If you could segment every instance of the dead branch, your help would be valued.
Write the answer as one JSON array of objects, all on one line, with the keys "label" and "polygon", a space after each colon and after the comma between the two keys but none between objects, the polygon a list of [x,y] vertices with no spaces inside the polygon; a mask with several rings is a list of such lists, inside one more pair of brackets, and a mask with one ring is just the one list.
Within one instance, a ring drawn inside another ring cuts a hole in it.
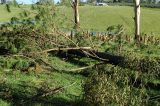
[{"label": "dead branch", "polygon": [[53,88],[47,91],[47,93],[45,93],[38,97],[38,98],[42,98],[47,96],[53,94],[57,93],[63,90],[65,88],[63,87],[59,87],[57,88]]},{"label": "dead branch", "polygon": [[54,48],[45,50],[41,52],[36,52],[39,53],[43,53],[55,51],[61,51],[74,50],[91,50],[91,47],[71,47],[67,48]]},{"label": "dead branch", "polygon": [[95,66],[96,65],[92,65],[88,66],[75,69],[72,69],[68,72],[78,72],[78,73],[82,71],[83,70],[91,68]]},{"label": "dead branch", "polygon": [[55,88],[50,88],[47,92],[42,94],[43,95],[38,96],[38,98],[42,98],[48,96],[59,92],[69,87],[74,85],[75,84],[77,83],[75,82],[71,84],[66,86]]}]

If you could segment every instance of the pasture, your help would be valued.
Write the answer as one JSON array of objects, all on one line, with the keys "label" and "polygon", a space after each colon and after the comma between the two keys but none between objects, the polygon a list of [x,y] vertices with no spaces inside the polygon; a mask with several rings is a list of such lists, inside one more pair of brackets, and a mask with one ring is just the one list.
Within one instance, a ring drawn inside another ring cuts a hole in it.
[{"label": "pasture", "polygon": [[[86,29],[91,29],[95,31],[106,31],[106,30],[108,26],[117,25],[119,24],[124,26],[127,33],[129,34],[133,34],[134,28],[134,18],[133,20],[134,14],[134,9],[133,7],[125,6],[110,6],[106,7],[92,6],[84,6],[80,7],[80,16],[81,28]],[[142,8],[141,11],[141,32],[147,34],[160,34],[160,9],[144,8]],[[68,17],[71,17],[68,19],[72,19],[70,18],[73,17],[72,13],[72,9],[68,7],[61,7],[60,10],[63,14],[67,14]]]},{"label": "pasture", "polygon": [[14,17],[18,16],[18,15],[21,11],[19,8],[11,7],[12,12],[7,12],[7,10],[5,6],[6,5],[0,5],[0,22],[7,22],[12,18],[10,17]]},{"label": "pasture", "polygon": [[[87,30],[102,31],[106,31],[106,30],[108,26],[117,25],[123,25],[127,34],[133,34],[134,30],[134,11],[133,13],[134,8],[133,7],[125,6],[109,6],[105,7],[93,6],[81,6],[80,9],[80,18],[81,28]],[[141,33],[145,34],[149,34],[158,35],[160,34],[160,9],[150,8],[141,8]],[[62,6],[64,7],[58,7],[59,13],[61,14],[57,14],[61,17],[64,18],[65,28],[72,28],[73,26],[73,21],[72,23],[73,17],[73,11],[71,7],[66,7]],[[0,22],[5,22],[10,20],[10,18],[14,16],[18,16],[18,12],[19,14],[21,10],[17,8],[11,7],[12,12],[10,13],[6,13],[5,6],[1,4],[0,9],[1,18],[0,16]]]}]

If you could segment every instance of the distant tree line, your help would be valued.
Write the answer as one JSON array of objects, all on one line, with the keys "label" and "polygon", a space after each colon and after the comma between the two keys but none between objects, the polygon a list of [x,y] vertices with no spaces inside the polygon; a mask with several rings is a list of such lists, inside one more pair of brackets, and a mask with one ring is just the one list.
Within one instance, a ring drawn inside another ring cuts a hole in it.
[{"label": "distant tree line", "polygon": [[[107,3],[134,3],[134,0],[79,0],[80,4],[85,4],[90,3],[88,4],[93,3],[102,3],[100,2]],[[157,0],[142,0],[139,2],[143,3],[150,4],[155,4],[159,1]],[[63,5],[69,5],[71,0],[60,0],[60,2],[58,2],[58,4]]]},{"label": "distant tree line", "polygon": [[[100,2],[113,3],[117,3],[115,2],[122,3],[134,3],[134,0],[88,0],[85,2],[89,3]],[[156,0],[141,0],[141,3],[156,3],[158,1]]]},{"label": "distant tree line", "polygon": [[54,4],[54,0],[37,0],[39,1],[35,4]]}]

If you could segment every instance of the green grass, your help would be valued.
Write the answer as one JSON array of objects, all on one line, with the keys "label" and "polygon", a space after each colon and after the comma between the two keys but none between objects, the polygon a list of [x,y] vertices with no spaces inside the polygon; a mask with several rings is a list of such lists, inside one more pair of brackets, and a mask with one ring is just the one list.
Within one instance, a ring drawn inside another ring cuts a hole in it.
[{"label": "green grass", "polygon": [[50,57],[51,64],[52,64],[54,68],[59,70],[60,71],[65,72],[63,71],[68,72],[75,72],[71,70],[77,69],[83,67],[90,66],[95,64],[99,62],[97,61],[92,59],[86,58],[88,57],[84,58],[86,57],[82,58],[71,58],[67,60],[65,60],[55,57]]},{"label": "green grass", "polygon": [[[14,64],[16,62],[14,58],[8,59],[5,57],[1,57],[1,59],[0,59],[2,63],[0,65],[4,66],[6,62],[7,61],[9,61],[11,65],[7,65],[4,69],[0,67],[0,98],[7,99],[3,96],[8,94],[4,91],[7,87],[11,92],[11,96],[12,95],[16,96],[18,100],[21,99],[23,100],[25,98],[24,103],[21,104],[25,104],[28,103],[28,99],[30,100],[31,98],[31,101],[29,101],[29,104],[33,106],[40,105],[46,105],[46,106],[55,104],[58,105],[63,105],[67,103],[73,103],[81,101],[83,94],[83,90],[82,85],[86,78],[86,77],[83,76],[79,74],[73,74],[64,72],[64,71],[72,69],[76,69],[80,67],[82,65],[79,63],[74,63],[67,61],[69,62],[64,61],[64,60],[57,57],[53,57],[51,58],[52,62],[54,68],[59,69],[60,72],[59,72],[52,70],[50,72],[46,71],[42,72],[43,73],[36,74],[33,72],[26,73],[20,72],[20,69],[9,69],[11,68],[10,66]],[[42,91],[40,91],[36,90],[35,87],[39,87],[43,84],[46,86],[55,88],[60,87],[64,87],[63,91],[49,96],[48,97],[41,101],[34,101],[32,97],[37,93]],[[11,102],[6,102],[2,100],[0,100],[0,105],[2,104],[5,106],[11,106],[9,105],[13,103]],[[87,60],[89,65],[95,63],[93,60],[85,58],[84,61],[85,63]],[[17,63],[19,64],[23,67],[25,63]],[[15,102],[16,100],[12,102],[16,104],[17,105],[19,105]],[[84,59],[80,59],[81,62]],[[5,62],[2,61],[6,60]]]},{"label": "green grass", "polygon": [[[119,24],[124,26],[128,34],[133,34],[134,30],[134,22],[133,18],[134,16],[133,7],[125,6],[110,6],[106,7],[90,6],[81,6],[80,9],[80,16],[81,28],[86,29],[86,30],[91,29],[95,31],[106,31],[107,27],[113,25],[117,25]],[[150,34],[154,34],[159,35],[160,33],[159,27],[160,25],[160,20],[159,22],[160,16],[160,9],[146,8],[142,8],[141,11],[141,32],[143,33]],[[21,10],[13,7],[11,7],[12,12],[11,13],[7,13],[4,5],[0,5],[0,14],[4,14],[0,17],[0,22],[2,22],[9,21],[11,17],[16,16],[18,16],[18,14],[20,11]],[[61,14],[63,14],[59,17],[64,17],[64,14],[67,16],[67,19],[65,19],[65,23],[66,23],[65,27],[70,28],[73,26],[71,20],[69,23],[69,20],[73,19],[73,11],[71,7],[58,7]],[[27,8],[27,7],[28,6],[24,7]]]},{"label": "green grass", "polygon": [[[81,28],[87,29],[91,29],[99,31],[104,31],[106,30],[108,26],[114,25],[118,25],[119,24],[124,26],[128,34],[129,33],[133,33],[134,31],[134,22],[133,18],[134,16],[133,7],[123,6],[111,6],[105,7],[87,6],[84,6],[80,7],[80,16]],[[160,27],[160,21],[158,21],[160,18],[160,9],[142,8],[141,15],[141,25],[142,31],[140,32],[149,34],[151,33],[160,34],[159,25]],[[73,17],[72,13],[72,9],[68,7],[60,7],[61,11],[65,14],[69,14],[70,19],[72,17]]]},{"label": "green grass", "polygon": [[[85,78],[84,77],[80,75],[75,75],[62,73],[54,72],[50,73],[32,74],[34,73],[27,74],[21,73],[18,71],[11,73],[13,72],[8,72],[8,73],[0,71],[1,76],[0,77],[0,82],[5,81],[5,85],[1,84],[0,89],[0,98],[5,98],[2,96],[8,93],[3,92],[3,87],[7,88],[11,91],[11,95],[12,95],[16,96],[18,100],[21,99],[27,102],[28,102],[28,99],[30,99],[33,101],[29,102],[34,106],[35,103],[40,103],[42,102],[42,104],[48,102],[48,104],[61,104],[61,102],[63,102],[62,104],[67,103],[74,102],[77,100],[81,100],[83,92],[82,87],[82,82]],[[65,89],[61,92],[54,94],[51,95],[45,98],[44,101],[35,101],[31,99],[35,99],[31,97],[39,92],[39,93],[41,93],[34,88],[36,87],[40,87],[42,83],[43,83],[49,87],[58,87],[63,86],[64,88]],[[7,103],[1,100],[0,99],[0,104],[6,104],[6,105],[3,106],[7,106],[7,104]],[[34,102],[33,104],[31,103]]]},{"label": "green grass", "polygon": [[0,22],[7,22],[13,17],[17,17],[21,10],[19,8],[11,7],[13,6],[10,7],[11,11],[12,12],[8,12],[5,5],[0,5],[0,11],[1,17],[0,18]]}]

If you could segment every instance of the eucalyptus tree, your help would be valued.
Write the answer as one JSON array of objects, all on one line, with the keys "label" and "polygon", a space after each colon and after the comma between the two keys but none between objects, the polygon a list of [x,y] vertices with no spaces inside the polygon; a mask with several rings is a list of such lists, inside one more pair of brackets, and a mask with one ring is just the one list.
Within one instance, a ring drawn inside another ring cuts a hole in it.
[{"label": "eucalyptus tree", "polygon": [[135,19],[135,40],[139,40],[138,39],[140,35],[140,11],[141,13],[140,8],[140,0],[134,0],[135,6],[134,5],[135,16],[134,21]]}]

